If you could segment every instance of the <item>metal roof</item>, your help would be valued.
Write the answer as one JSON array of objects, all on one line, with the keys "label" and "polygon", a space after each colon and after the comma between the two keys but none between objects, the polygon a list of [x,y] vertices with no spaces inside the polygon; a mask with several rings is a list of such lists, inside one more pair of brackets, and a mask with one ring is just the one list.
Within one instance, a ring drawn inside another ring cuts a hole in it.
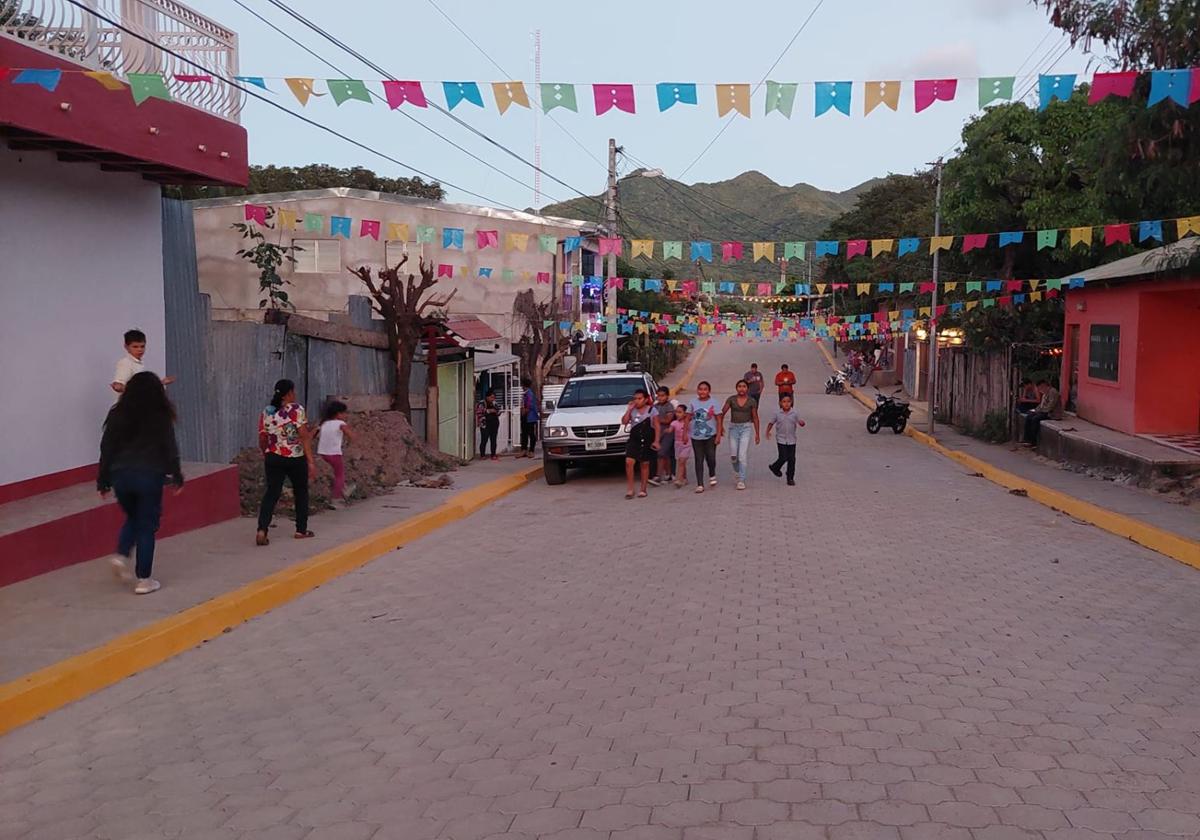
[{"label": "metal roof", "polygon": [[469,315],[449,315],[444,323],[446,328],[470,344],[477,342],[493,342],[504,338],[501,334],[497,332],[488,324],[478,317]]},{"label": "metal roof", "polygon": [[483,371],[514,364],[519,364],[520,360],[519,357],[513,354],[504,353],[484,352],[476,352],[474,365],[476,372]]},{"label": "metal roof", "polygon": [[591,222],[488,207],[440,202],[424,198],[398,195],[354,188],[335,187],[331,188],[267,193],[194,200],[190,202],[197,209],[232,206],[248,203],[271,204],[287,201],[314,200],[328,198],[350,198],[404,206],[413,208],[475,215],[505,221],[515,221],[576,229],[582,233],[595,232],[598,226]]},{"label": "metal roof", "polygon": [[1061,278],[1064,284],[1071,279],[1083,278],[1088,283],[1106,280],[1117,280],[1174,273],[1182,270],[1188,266],[1189,262],[1200,256],[1200,236],[1189,236],[1176,242],[1124,258],[1083,271],[1074,273]]}]

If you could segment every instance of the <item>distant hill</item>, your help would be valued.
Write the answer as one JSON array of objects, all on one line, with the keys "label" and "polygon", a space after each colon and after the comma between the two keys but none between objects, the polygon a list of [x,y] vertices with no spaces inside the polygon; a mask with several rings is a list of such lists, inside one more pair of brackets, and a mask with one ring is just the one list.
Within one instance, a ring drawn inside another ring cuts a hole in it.
[{"label": "distant hill", "polygon": [[[818,237],[832,219],[855,206],[859,195],[882,179],[873,179],[843,192],[825,191],[804,183],[783,187],[758,171],[748,171],[726,181],[688,185],[667,178],[652,170],[636,170],[618,182],[618,204],[621,216],[620,233],[626,238],[697,240],[713,240],[715,261],[712,266],[704,265],[705,275],[712,278],[778,277],[778,266],[770,268],[763,262],[751,267],[748,244],[743,263],[725,266],[720,263],[720,240],[765,241],[811,240]],[[592,200],[581,198],[542,207],[542,214],[597,221],[603,218],[601,193]],[[696,269],[684,262],[671,260],[667,262],[678,278],[696,276]],[[654,267],[663,268],[660,259],[651,262],[638,258],[650,277]],[[661,246],[656,244],[655,257],[661,255]]]}]

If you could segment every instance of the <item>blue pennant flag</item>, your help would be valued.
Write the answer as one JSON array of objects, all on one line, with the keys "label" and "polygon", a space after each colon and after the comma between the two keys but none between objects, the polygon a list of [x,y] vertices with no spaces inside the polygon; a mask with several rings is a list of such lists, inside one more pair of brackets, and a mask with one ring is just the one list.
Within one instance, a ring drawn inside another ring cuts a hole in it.
[{"label": "blue pennant flag", "polygon": [[1189,107],[1193,71],[1188,69],[1178,69],[1176,70],[1157,70],[1151,72],[1151,88],[1147,102],[1148,108],[1166,99],[1170,99],[1185,107]]},{"label": "blue pennant flag", "polygon": [[330,236],[342,236],[345,238],[350,238],[352,234],[352,217],[330,216]]},{"label": "blue pennant flag", "polygon": [[837,256],[840,243],[836,240],[829,241],[816,241],[815,246],[815,256],[819,258],[825,255],[832,255]]},{"label": "blue pennant flag", "polygon": [[1074,278],[1070,278],[1068,282],[1068,288],[1073,289],[1079,288],[1083,288],[1085,284],[1085,279],[1082,277],[1078,277]]},{"label": "blue pennant flag", "polygon": [[1020,304],[1025,303],[1026,299],[1026,295],[1023,293],[1019,294],[1012,295],[1012,300],[1014,304]]},{"label": "blue pennant flag", "polygon": [[1162,220],[1156,220],[1154,221],[1141,221],[1139,224],[1139,230],[1138,241],[1143,242],[1149,239],[1155,239],[1161,242],[1163,241]]},{"label": "blue pennant flag", "polygon": [[656,90],[658,105],[660,112],[665,111],[677,104],[696,105],[698,101],[697,96],[697,86],[693,83],[672,83],[664,82],[656,85]]},{"label": "blue pennant flag", "polygon": [[889,282],[885,283],[879,283],[879,292],[894,292],[895,288],[894,283]]},{"label": "blue pennant flag", "polygon": [[571,253],[581,247],[582,236],[569,236],[564,238],[563,242],[564,246],[564,253]]},{"label": "blue pennant flag", "polygon": [[989,292],[1002,290],[1002,282],[998,279],[986,281],[985,290]]},{"label": "blue pennant flag", "polygon": [[465,101],[480,107],[484,105],[482,96],[477,83],[473,82],[444,82],[443,87],[448,109],[452,110],[460,103]]},{"label": "blue pennant flag", "polygon": [[490,267],[479,267],[479,277],[486,278],[490,278],[492,275],[493,269]]},{"label": "blue pennant flag", "polygon": [[1020,244],[1023,240],[1024,232],[1019,231],[1013,232],[1001,232],[999,235],[999,247],[1004,247],[1010,244]]},{"label": "blue pennant flag", "polygon": [[643,287],[645,291],[652,292],[660,292],[662,289],[662,281],[659,279],[648,278],[643,281]]},{"label": "blue pennant flag", "polygon": [[463,249],[464,245],[464,229],[447,227],[443,229],[443,248],[446,249],[452,248]]},{"label": "blue pennant flag", "polygon": [[955,302],[950,304],[950,312],[961,312],[964,308],[964,302]]},{"label": "blue pennant flag", "polygon": [[831,109],[835,109],[848,116],[850,115],[850,108],[852,83],[848,81],[837,81],[835,82],[815,82],[815,116],[819,117]]},{"label": "blue pennant flag", "polygon": [[269,90],[263,77],[251,76],[234,76],[235,80],[247,84],[256,86],[264,90]]},{"label": "blue pennant flag", "polygon": [[735,290],[735,285],[733,282],[723,281],[719,285],[719,291],[722,293],[733,293]]},{"label": "blue pennant flag", "polygon": [[1039,110],[1044,110],[1053,101],[1057,99],[1064,100],[1069,98],[1073,92],[1076,78],[1076,74],[1051,74],[1049,75],[1039,75]]},{"label": "blue pennant flag", "polygon": [[708,241],[692,241],[690,245],[690,257],[691,261],[704,260],[711,263],[713,260],[712,247],[712,243]]},{"label": "blue pennant flag", "polygon": [[898,244],[898,256],[903,256],[910,253],[914,253],[918,250],[920,238],[901,238]]},{"label": "blue pennant flag", "polygon": [[904,319],[912,319],[915,314],[915,310],[911,309],[904,309],[901,314]]},{"label": "blue pennant flag", "polygon": [[28,84],[40,86],[51,93],[56,89],[61,79],[62,71],[55,69],[22,69],[12,79],[12,84]]}]

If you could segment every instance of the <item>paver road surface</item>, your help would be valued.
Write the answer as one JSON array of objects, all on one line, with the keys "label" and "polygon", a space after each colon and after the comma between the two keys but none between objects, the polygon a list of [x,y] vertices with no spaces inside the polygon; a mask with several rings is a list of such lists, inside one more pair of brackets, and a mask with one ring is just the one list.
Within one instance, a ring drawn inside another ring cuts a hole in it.
[{"label": "paver road surface", "polygon": [[646,500],[626,501],[618,473],[573,474],[564,487],[537,483],[212,642],[1,738],[0,835],[6,838],[262,838],[668,840],[855,838],[972,840],[1194,837],[1200,835],[1200,575],[1195,571],[1013,495],[901,436],[867,436],[858,404],[819,393],[828,368],[809,344],[713,344],[698,371],[722,398],[752,360],[771,378],[783,360],[798,371],[801,429],[798,486],[789,488],[766,471],[774,444],[754,448],[748,490],[734,491],[725,448],[715,493],[656,488]]}]

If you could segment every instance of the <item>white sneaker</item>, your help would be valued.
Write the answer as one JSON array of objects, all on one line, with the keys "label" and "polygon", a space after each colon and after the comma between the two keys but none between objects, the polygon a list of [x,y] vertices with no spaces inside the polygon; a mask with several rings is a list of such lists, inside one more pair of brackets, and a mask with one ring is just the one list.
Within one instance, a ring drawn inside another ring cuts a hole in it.
[{"label": "white sneaker", "polygon": [[739,481],[736,485],[736,489],[739,490],[745,490],[746,486],[745,482]]},{"label": "white sneaker", "polygon": [[650,486],[659,487],[663,484],[658,478],[651,478],[647,481]]},{"label": "white sneaker", "polygon": [[711,477],[709,481],[709,485],[713,487],[717,486],[718,482],[718,481],[717,477],[713,476],[714,477]]},{"label": "white sneaker", "polygon": [[139,578],[134,590],[134,594],[149,594],[154,592],[161,588],[161,584],[156,579],[150,578]]},{"label": "white sneaker", "polygon": [[126,561],[126,558],[119,554],[113,554],[108,558],[110,566],[114,575],[120,580],[125,581],[133,581],[133,575]]}]

